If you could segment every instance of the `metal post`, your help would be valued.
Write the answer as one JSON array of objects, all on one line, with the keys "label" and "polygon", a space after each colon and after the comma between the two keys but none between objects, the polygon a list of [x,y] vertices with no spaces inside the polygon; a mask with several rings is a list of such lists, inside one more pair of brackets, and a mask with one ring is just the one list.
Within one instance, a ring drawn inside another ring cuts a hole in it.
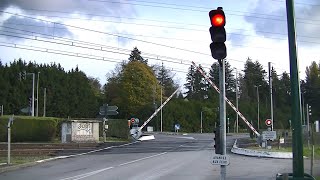
[{"label": "metal post", "polygon": [[[238,98],[239,94],[238,85],[238,75],[237,77],[238,73],[236,68],[236,108],[238,112]],[[236,130],[237,128],[236,132],[238,133],[239,123],[239,117],[237,112],[236,114]]]},{"label": "metal post", "polygon": [[43,117],[47,116],[46,115],[46,88],[44,88],[44,104],[43,113]]},{"label": "metal post", "polygon": [[203,111],[201,111],[201,119],[200,126],[201,130],[200,128],[200,133],[203,133],[203,115],[202,117],[203,113],[202,115]]},{"label": "metal post", "polygon": [[7,164],[8,164],[12,163],[10,162],[11,158],[10,160],[11,156],[11,128],[9,124],[10,122],[8,124],[8,148],[7,152],[8,150],[7,159]]},{"label": "metal post", "polygon": [[314,129],[311,125],[311,140],[312,144],[311,157],[310,175],[312,176],[313,174],[314,160],[314,143],[315,145],[314,138]]},{"label": "metal post", "polygon": [[258,88],[257,89],[257,119],[258,117],[257,122],[258,131],[260,128],[259,127],[260,121],[260,117],[259,116],[260,112],[259,103],[260,105],[259,96],[259,87],[262,85],[258,85],[254,87]]},{"label": "metal post", "polygon": [[310,133],[310,124],[309,117],[310,119],[309,115],[310,117],[309,110],[309,106],[307,103],[307,110],[306,108],[307,114],[307,137],[308,149],[310,149],[310,135],[309,137]]},{"label": "metal post", "polygon": [[286,0],[287,19],[288,33],[289,52],[290,64],[290,68],[291,90],[291,106],[293,129],[292,149],[293,153],[293,178],[304,178],[304,170],[303,149],[302,133],[301,120],[298,118],[301,118],[300,97],[299,74],[298,67],[298,63],[296,47],[296,35],[295,28],[294,5],[294,0]]},{"label": "metal post", "polygon": [[304,106],[305,108],[304,104],[305,106],[304,102],[305,104],[303,94],[301,91],[300,95],[301,94],[302,108],[302,120],[304,125],[306,125],[305,113],[304,108],[305,110]]},{"label": "metal post", "polygon": [[[163,91],[162,93],[163,78],[163,61],[162,64],[162,68],[161,72],[162,70],[161,77],[161,85],[160,89],[161,97],[161,106],[163,102],[163,93],[162,95]],[[163,116],[162,112],[163,114],[162,109],[161,107],[160,117],[161,115],[160,119],[161,117],[161,133],[163,130],[163,117],[162,114]]]},{"label": "metal post", "polygon": [[227,119],[227,133],[230,133],[230,127],[229,116]]},{"label": "metal post", "polygon": [[38,72],[37,83],[37,92],[36,103],[37,101],[36,107],[37,105],[36,110],[36,117],[38,117],[39,105],[39,80],[40,74],[39,76],[40,72]]},{"label": "metal post", "polygon": [[[162,109],[161,107],[160,118],[160,125],[161,133],[163,130],[163,124],[162,113]],[[161,102],[160,102],[162,106],[163,101],[162,96],[162,83],[160,88],[161,98]]]},{"label": "metal post", "polygon": [[35,99],[34,95],[35,96],[34,90],[35,92],[35,74],[33,73],[31,73],[33,78],[32,83],[32,109],[31,116],[34,116],[35,102],[34,104]]},{"label": "metal post", "polygon": [[1,109],[1,116],[3,116],[4,112],[3,113],[4,107],[3,109],[4,106],[2,104]]},{"label": "metal post", "polygon": [[274,128],[273,113],[273,97],[272,82],[272,77],[271,66],[271,62],[268,62],[269,79],[270,95],[270,107],[271,111],[270,109],[271,115],[271,123],[272,121],[271,128],[272,132]]},{"label": "metal post", "polygon": [[[106,123],[106,119],[104,117],[103,120],[103,141],[105,144],[106,140],[106,131],[105,127]],[[106,113],[107,113],[107,112],[106,111]]]},{"label": "metal post", "polygon": [[[221,141],[222,151],[222,155],[226,155],[226,113],[225,94],[225,61],[223,58],[221,61],[220,59],[219,74],[219,82],[220,88],[219,86],[220,92],[220,109],[219,107],[220,113],[220,129]],[[221,180],[225,180],[226,178],[226,167],[225,165],[221,165]]]}]

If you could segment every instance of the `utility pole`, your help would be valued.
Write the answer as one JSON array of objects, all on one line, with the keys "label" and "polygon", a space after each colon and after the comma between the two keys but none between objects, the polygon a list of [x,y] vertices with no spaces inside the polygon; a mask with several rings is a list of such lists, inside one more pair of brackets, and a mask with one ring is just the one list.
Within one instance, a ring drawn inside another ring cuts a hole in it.
[{"label": "utility pole", "polygon": [[[162,62],[161,77],[161,84],[160,88],[161,98],[161,106],[163,102],[163,97],[162,92],[163,94],[162,90],[163,80],[163,62]],[[160,119],[161,118],[160,122],[161,120],[161,133],[163,130],[163,118],[162,114],[163,116],[162,112],[163,114],[162,109],[161,107],[160,117],[161,115]]]},{"label": "utility pole", "polygon": [[[220,102],[220,109],[219,107],[220,113],[220,129],[221,141],[222,151],[222,155],[226,155],[226,112],[225,93],[225,60],[223,59],[221,60],[219,60],[219,76]],[[225,180],[226,178],[226,167],[225,165],[221,165],[221,180]]]},{"label": "utility pole", "polygon": [[270,100],[271,116],[271,120],[272,122],[271,129],[273,132],[274,127],[273,112],[273,97],[272,82],[272,75],[271,66],[271,62],[268,62],[269,79],[270,95]]},{"label": "utility pole", "polygon": [[203,133],[203,111],[201,111],[200,116],[201,114],[200,121],[201,119],[200,124],[200,133]]},{"label": "utility pole", "polygon": [[307,110],[306,108],[307,112],[307,128],[308,136],[307,134],[308,138],[307,137],[308,141],[307,139],[308,142],[308,149],[310,149],[310,114],[309,110],[310,112],[310,107],[308,103],[307,106]]},{"label": "utility pole", "polygon": [[300,96],[301,94],[302,108],[302,120],[304,125],[306,125],[305,117],[304,106],[305,108],[304,103],[305,103],[304,100],[303,94],[301,91]]},{"label": "utility pole", "polygon": [[[239,96],[238,83],[238,73],[236,68],[236,108],[238,112],[238,100]],[[237,112],[236,114],[236,130],[237,128],[236,132],[238,133],[239,123],[238,125],[239,121],[239,117]]]},{"label": "utility pole", "polygon": [[255,85],[254,87],[258,88],[257,89],[257,123],[258,131],[260,129],[259,126],[260,121],[259,116],[260,113],[259,110],[260,112],[259,107],[259,87],[262,85]]},{"label": "utility pole", "polygon": [[290,69],[291,91],[291,112],[293,127],[292,147],[293,157],[293,178],[298,179],[302,179],[304,176],[304,169],[303,148],[301,118],[301,114],[300,91],[299,78],[298,63],[297,54],[295,25],[294,4],[294,0],[286,0],[287,23],[288,31],[289,56],[290,62]]},{"label": "utility pole", "polygon": [[44,104],[43,113],[43,117],[46,117],[46,88],[44,88]]},{"label": "utility pole", "polygon": [[32,83],[32,109],[31,116],[34,117],[34,113],[35,105],[34,100],[35,102],[35,96],[34,98],[35,94],[34,92],[35,90],[35,86],[34,88],[35,84],[35,73],[29,73],[27,74],[31,74],[33,78]]},{"label": "utility pole", "polygon": [[37,105],[36,112],[36,117],[38,117],[39,105],[39,80],[40,74],[39,76],[40,72],[38,72],[37,83],[37,95],[36,100],[37,104],[36,107]]}]

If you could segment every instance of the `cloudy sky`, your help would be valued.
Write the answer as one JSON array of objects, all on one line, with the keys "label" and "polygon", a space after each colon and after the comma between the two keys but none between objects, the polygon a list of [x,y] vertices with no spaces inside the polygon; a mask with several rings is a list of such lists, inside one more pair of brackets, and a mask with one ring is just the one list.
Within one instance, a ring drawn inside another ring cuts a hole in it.
[{"label": "cloudy sky", "polygon": [[[269,61],[279,74],[284,71],[289,71],[289,63],[285,4],[285,0],[243,0],[239,1],[231,0],[189,0],[179,1],[167,0],[163,1],[147,0],[30,0],[0,0],[0,57],[3,63],[7,63],[19,58],[29,61],[34,61],[38,63],[60,63],[67,71],[77,66],[89,76],[99,78],[102,83],[106,82],[105,75],[115,68],[116,64],[127,59],[133,47],[137,46],[151,65],[162,63],[176,74],[175,79],[184,85],[187,70],[193,61],[208,68],[215,60],[211,57],[209,45],[211,41],[209,32],[210,22],[207,12],[222,5],[226,15],[227,47],[228,51],[227,60],[232,66],[242,70],[245,60],[249,57],[254,60],[258,60],[266,69]],[[296,19],[297,23],[298,53],[301,79],[305,77],[305,68],[313,61],[319,61],[320,36],[320,3],[315,0],[300,0],[295,2]]]}]

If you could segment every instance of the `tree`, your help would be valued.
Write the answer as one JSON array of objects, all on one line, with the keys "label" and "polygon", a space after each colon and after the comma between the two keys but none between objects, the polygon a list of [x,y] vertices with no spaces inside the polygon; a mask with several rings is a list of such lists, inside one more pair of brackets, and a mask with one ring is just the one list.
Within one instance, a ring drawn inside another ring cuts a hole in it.
[{"label": "tree", "polygon": [[[235,97],[236,80],[235,79],[233,74],[233,70],[231,67],[230,63],[227,61],[225,63],[225,80],[226,96],[230,99],[234,99]],[[209,72],[209,76],[211,80],[219,89],[219,64],[220,63],[216,62],[212,64]],[[209,89],[215,92],[215,90],[210,86],[209,85]]]},{"label": "tree", "polygon": [[[195,67],[191,66],[187,75],[187,82],[185,85],[186,89],[187,87],[186,98],[191,99],[203,100],[208,98],[208,84],[205,79],[201,74],[200,72],[195,69]],[[202,66],[200,65],[199,64],[199,68],[203,70]]]},{"label": "tree", "polygon": [[141,51],[139,51],[137,47],[133,47],[135,48],[131,51],[130,57],[128,58],[129,62],[138,61],[143,63],[146,64],[148,63],[148,60],[143,58],[141,55]]},{"label": "tree", "polygon": [[[157,80],[153,71],[150,67],[143,63],[138,61],[132,61],[127,64],[123,70],[119,80],[119,89],[117,102],[123,110],[123,115],[126,117],[139,115],[138,112],[143,110],[143,108],[149,104],[153,104],[153,91],[155,85],[159,87]],[[157,99],[159,99],[159,95],[157,93]]]},{"label": "tree", "polygon": [[172,73],[162,64],[162,66],[158,67],[155,71],[157,75],[157,79],[160,85],[161,83],[162,85],[163,90],[163,94],[165,97],[169,97],[178,87],[178,85],[174,82]]},{"label": "tree", "polygon": [[311,105],[311,109],[312,113],[311,120],[313,120],[317,118],[319,118],[320,114],[320,98],[319,100],[320,94],[320,63],[318,64],[314,61],[313,61],[310,66],[306,68],[306,77],[305,88],[305,102]]}]

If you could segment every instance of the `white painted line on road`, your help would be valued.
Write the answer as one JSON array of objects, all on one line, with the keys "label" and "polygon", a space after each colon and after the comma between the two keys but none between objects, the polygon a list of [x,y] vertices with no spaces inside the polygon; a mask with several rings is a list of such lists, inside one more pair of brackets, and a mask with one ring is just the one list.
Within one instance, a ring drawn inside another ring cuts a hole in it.
[{"label": "white painted line on road", "polygon": [[118,167],[133,163],[138,162],[143,160],[148,159],[159,156],[163,155],[168,153],[169,152],[164,152],[162,153],[150,156],[135,160],[121,164],[116,167]]},{"label": "white painted line on road", "polygon": [[[105,168],[97,170],[82,174],[74,176],[61,179],[58,180],[79,180],[93,175],[115,168],[113,167],[108,167],[106,168]],[[124,163],[121,164],[116,166],[117,167],[119,167],[130,164],[144,160],[159,156],[163,155],[168,153],[169,152],[164,152],[162,153],[146,157],[131,161]]]},{"label": "white painted line on road", "polygon": [[197,140],[193,137],[185,137],[177,136],[172,136],[175,138],[186,139]]},{"label": "white painted line on road", "polygon": [[121,147],[126,146],[137,143],[138,142],[131,142],[133,143],[129,143],[117,146],[112,146],[100,149],[90,151],[85,153],[81,153],[72,155],[64,156],[60,156],[46,159],[35,161],[38,163],[44,162],[52,160],[61,159],[73,157],[77,156],[86,155],[91,153],[98,152],[104,150],[110,149],[116,147]]},{"label": "white painted line on road", "polygon": [[107,167],[109,168],[105,168],[101,169],[86,173],[70,177],[69,177],[62,179],[59,180],[70,180],[72,179],[73,180],[77,180],[82,179],[86,177],[88,177],[92,175],[94,175],[107,170],[113,169],[115,167]]}]

